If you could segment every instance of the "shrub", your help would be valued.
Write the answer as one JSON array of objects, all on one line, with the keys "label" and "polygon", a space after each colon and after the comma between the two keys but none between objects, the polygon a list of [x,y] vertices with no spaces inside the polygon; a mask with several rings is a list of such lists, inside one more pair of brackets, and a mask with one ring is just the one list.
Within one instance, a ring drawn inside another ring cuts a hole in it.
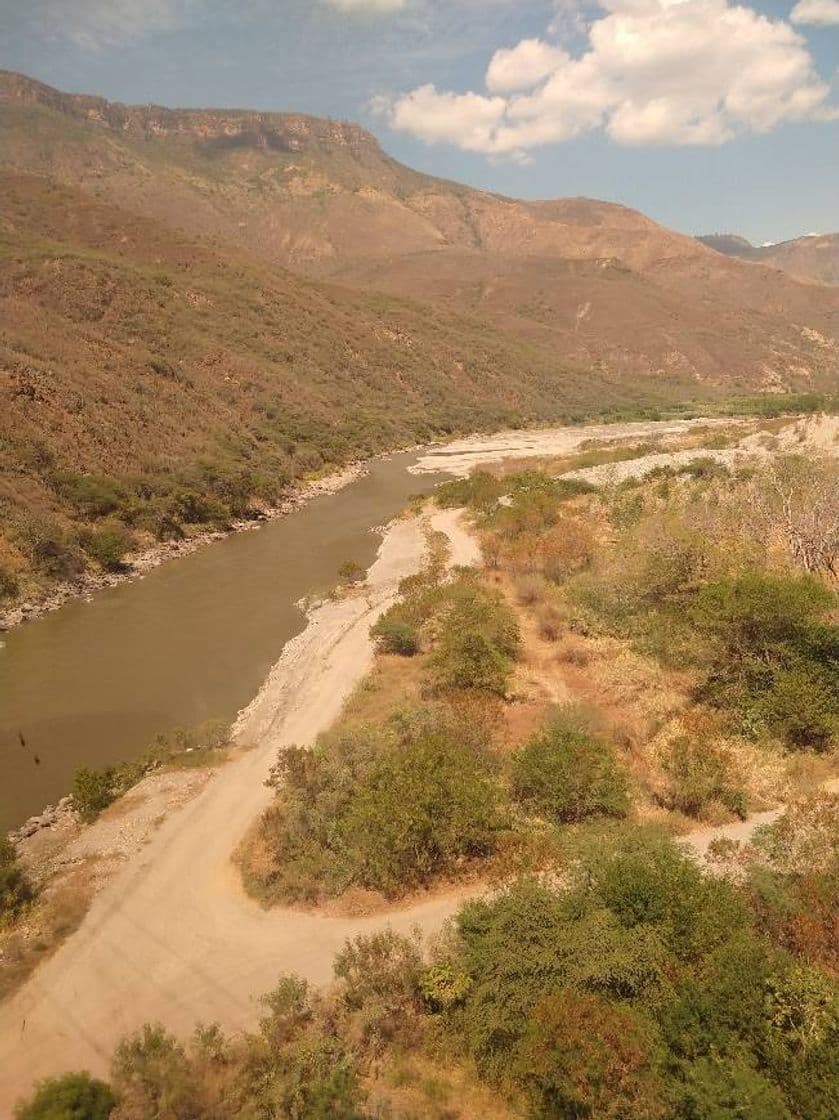
[{"label": "shrub", "polygon": [[543,598],[545,587],[543,580],[537,575],[522,575],[515,581],[515,589],[517,598],[520,603],[524,605],[532,605],[538,602]]},{"label": "shrub", "polygon": [[626,814],[629,804],[626,780],[616,765],[612,748],[608,744],[564,724],[558,718],[553,724],[532,738],[518,753],[513,762],[512,785],[514,796],[526,809],[556,823],[568,823],[599,815],[620,817]]},{"label": "shrub", "polygon": [[520,641],[518,625],[513,613],[499,595],[488,591],[477,584],[467,582],[451,591],[453,602],[442,622],[439,646],[430,659],[429,666],[434,687],[439,690],[477,690],[504,697],[512,670],[512,660],[518,656]]},{"label": "shrub", "polygon": [[196,1102],[200,1097],[200,1087],[183,1046],[160,1025],[146,1025],[138,1033],[124,1040],[116,1049],[112,1063],[111,1080],[120,1100],[120,1116],[128,1120],[145,1120],[150,1116],[159,1120],[190,1120],[197,1115]]},{"label": "shrub", "polygon": [[567,620],[567,613],[558,604],[547,602],[540,606],[537,612],[537,622],[540,636],[545,640],[553,642],[557,641],[564,631]]},{"label": "shrub", "polygon": [[534,1102],[533,1117],[593,1117],[616,1120],[651,1120],[666,1113],[663,1086],[657,1071],[657,1059],[650,1026],[636,1011],[615,1005],[597,996],[566,990],[545,997],[535,1007],[514,1061],[517,1077]]},{"label": "shrub", "polygon": [[744,900],[730,883],[705,876],[694,859],[669,839],[647,830],[638,830],[612,849],[601,846],[584,861],[580,874],[586,893],[591,893],[613,912],[621,923],[629,928],[644,923],[654,926],[674,956],[685,961],[712,952],[747,923],[748,915]]},{"label": "shrub", "polygon": [[340,565],[337,573],[340,580],[345,583],[357,583],[363,580],[365,576],[365,570],[360,564],[353,560],[347,560]]},{"label": "shrub", "polygon": [[836,601],[832,593],[813,577],[774,577],[750,573],[736,578],[711,584],[699,591],[693,611],[696,626],[713,641],[709,677],[702,694],[716,704],[740,712],[747,726],[764,726],[796,746],[825,747],[839,726],[839,627],[819,621]]},{"label": "shrub", "polygon": [[386,653],[409,657],[416,655],[419,651],[420,645],[419,635],[416,628],[408,621],[400,618],[393,613],[387,612],[371,629],[371,634],[380,650]]},{"label": "shrub", "polygon": [[737,1117],[765,1120],[793,1120],[781,1089],[742,1058],[723,1058],[715,1056],[701,1058],[694,1062],[685,1064],[680,1071],[683,1083],[677,1089],[677,1115],[683,1120],[730,1120]]},{"label": "shrub", "polygon": [[733,776],[731,763],[724,750],[707,741],[700,743],[688,736],[681,736],[670,745],[663,761],[663,769],[669,780],[669,785],[665,799],[667,806],[693,817],[699,817],[713,802],[717,802],[742,819],[746,817],[748,806],[746,794]]},{"label": "shrub", "polygon": [[123,526],[116,524],[97,529],[84,531],[79,534],[79,541],[84,551],[96,561],[105,571],[120,571],[123,567],[123,560],[132,543],[131,536]]},{"label": "shrub", "polygon": [[345,816],[336,823],[337,841],[346,852],[354,883],[392,895],[428,882],[437,875],[455,871],[464,860],[490,855],[495,850],[503,823],[500,811],[499,795],[482,760],[443,737],[431,736],[385,751],[372,768],[366,781],[353,793]]},{"label": "shrub", "polygon": [[73,782],[72,794],[74,807],[83,819],[89,822],[95,820],[97,816],[115,800],[117,795],[117,782],[115,769],[111,768],[100,770],[84,767],[76,771]]},{"label": "shrub", "polygon": [[591,531],[579,520],[566,517],[543,541],[543,571],[546,579],[558,584],[590,564],[595,553],[595,543]]},{"label": "shrub", "polygon": [[471,631],[456,633],[449,631],[430,661],[433,685],[438,691],[475,689],[503,697],[507,694],[508,685],[512,672],[512,663],[483,634]]},{"label": "shrub", "polygon": [[41,1082],[30,1101],[17,1107],[14,1120],[106,1120],[111,1114],[116,1105],[116,1097],[108,1085],[84,1072],[69,1074]]},{"label": "shrub", "polygon": [[4,837],[0,837],[0,928],[15,919],[33,895],[33,888],[25,872],[18,862],[14,845]]},{"label": "shrub", "polygon": [[61,526],[51,519],[33,517],[25,523],[21,531],[21,545],[31,556],[33,567],[42,574],[55,579],[70,579],[80,574],[84,568],[84,560],[78,549]]},{"label": "shrub", "polygon": [[0,601],[13,598],[17,593],[19,589],[19,582],[14,572],[5,565],[0,562]]}]

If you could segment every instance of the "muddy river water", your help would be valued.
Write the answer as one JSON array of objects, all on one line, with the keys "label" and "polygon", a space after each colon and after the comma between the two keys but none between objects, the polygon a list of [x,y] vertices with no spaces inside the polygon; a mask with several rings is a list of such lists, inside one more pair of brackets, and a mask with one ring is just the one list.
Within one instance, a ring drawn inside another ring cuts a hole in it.
[{"label": "muddy river water", "polygon": [[411,494],[429,489],[440,476],[415,477],[406,469],[418,456],[404,454],[372,463],[369,473],[335,494],[316,498],[306,507],[252,531],[231,536],[150,572],[145,578],[98,593],[91,602],[77,601],[0,636],[0,834],[70,791],[74,771],[81,766],[101,766],[137,756],[156,733],[217,718],[229,720],[251,700],[288,639],[304,628],[304,614],[295,604],[304,596],[322,593],[335,583],[337,568],[348,559],[369,567],[381,538],[372,531],[402,510]]},{"label": "muddy river water", "polygon": [[[375,557],[380,537],[372,531],[402,510],[411,494],[429,490],[448,473],[466,473],[479,462],[573,452],[585,441],[678,435],[699,421],[674,421],[512,432],[465,438],[419,456],[409,452],[371,463],[369,473],[335,494],[315,498],[308,506],[250,532],[234,535],[160,567],[140,580],[98,593],[91,602],[77,601],[0,636],[0,834],[70,791],[74,772],[81,766],[102,766],[137,756],[157,733],[215,718],[230,720],[252,699],[289,638],[302,630],[306,619],[296,602],[334,586],[338,567],[348,559],[367,567]],[[424,473],[418,476],[408,470],[417,464]]]}]

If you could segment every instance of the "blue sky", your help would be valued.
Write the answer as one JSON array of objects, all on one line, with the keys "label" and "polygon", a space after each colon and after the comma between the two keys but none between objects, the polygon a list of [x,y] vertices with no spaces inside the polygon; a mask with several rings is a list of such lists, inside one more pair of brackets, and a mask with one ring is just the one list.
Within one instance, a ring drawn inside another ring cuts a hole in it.
[{"label": "blue sky", "polygon": [[112,99],[180,106],[230,106],[302,111],[357,120],[372,128],[390,154],[421,170],[521,197],[584,195],[627,203],[684,232],[735,231],[759,242],[839,229],[839,0],[803,0],[738,6],[725,0],[604,0],[603,5],[561,0],[165,0],[0,0],[0,66],[21,71],[69,91],[99,93]]}]

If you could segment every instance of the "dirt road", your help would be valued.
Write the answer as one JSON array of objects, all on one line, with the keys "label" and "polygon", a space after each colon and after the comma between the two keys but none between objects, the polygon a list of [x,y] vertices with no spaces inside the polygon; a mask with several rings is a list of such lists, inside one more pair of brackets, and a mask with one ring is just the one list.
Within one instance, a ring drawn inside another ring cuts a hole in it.
[{"label": "dirt road", "polygon": [[[246,829],[271,798],[263,783],[278,748],[295,742],[308,743],[335,720],[347,696],[372,663],[369,627],[394,598],[399,580],[420,568],[425,545],[420,521],[397,522],[387,533],[363,594],[318,607],[304,632],[289,644],[259,695],[238,721],[239,738],[259,745],[219,771],[197,798],[165,821],[136,859],[131,859],[98,896],[81,927],[15,996],[0,1006],[0,1118],[10,1116],[13,1103],[38,1078],[75,1068],[105,1073],[115,1042],[147,1021],[160,1021],[177,1032],[190,1033],[197,1022],[217,1021],[230,1029],[252,1024],[258,1015],[257,996],[272,988],[281,972],[296,972],[317,983],[330,979],[332,958],[350,936],[388,924],[407,933],[413,927],[437,928],[459,905],[458,897],[437,897],[385,917],[336,919],[282,910],[265,911],[244,895],[230,857]],[[468,563],[476,558],[474,542],[458,526],[455,512],[448,511],[433,518],[433,527],[450,534],[452,563]]]}]

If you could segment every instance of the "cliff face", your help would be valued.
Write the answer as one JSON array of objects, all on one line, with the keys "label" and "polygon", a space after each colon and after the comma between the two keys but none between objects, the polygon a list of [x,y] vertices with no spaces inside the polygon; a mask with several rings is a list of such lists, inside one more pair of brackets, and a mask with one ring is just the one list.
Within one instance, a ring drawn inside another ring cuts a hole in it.
[{"label": "cliff face", "polygon": [[155,105],[135,106],[110,101],[96,96],[64,93],[24,75],[8,71],[0,71],[0,102],[25,106],[40,106],[69,117],[95,124],[134,139],[171,138],[216,144],[220,147],[255,147],[270,151],[327,153],[337,150],[347,151],[358,158],[376,156],[386,158],[374,136],[359,126],[351,123],[305,115],[245,110],[171,109]]}]

